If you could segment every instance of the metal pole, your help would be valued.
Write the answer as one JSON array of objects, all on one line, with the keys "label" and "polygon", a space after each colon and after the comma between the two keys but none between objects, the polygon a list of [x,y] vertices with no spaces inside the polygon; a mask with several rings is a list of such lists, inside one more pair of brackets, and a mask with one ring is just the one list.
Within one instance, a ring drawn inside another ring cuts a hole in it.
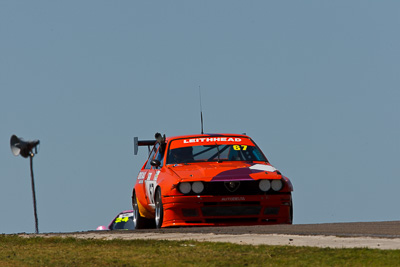
[{"label": "metal pole", "polygon": [[39,233],[38,224],[37,210],[36,205],[35,185],[34,183],[33,166],[33,158],[34,154],[32,153],[30,153],[30,161],[31,179],[32,190],[33,200],[34,209],[35,225],[35,230],[37,235]]}]

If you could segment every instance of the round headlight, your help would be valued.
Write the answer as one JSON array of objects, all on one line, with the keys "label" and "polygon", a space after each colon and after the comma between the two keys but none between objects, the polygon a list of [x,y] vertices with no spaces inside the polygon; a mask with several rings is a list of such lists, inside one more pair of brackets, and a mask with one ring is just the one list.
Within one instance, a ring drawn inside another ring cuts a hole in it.
[{"label": "round headlight", "polygon": [[204,189],[204,185],[203,183],[199,181],[200,182],[195,182],[192,184],[192,188],[193,192],[197,194],[201,193]]},{"label": "round headlight", "polygon": [[278,180],[274,180],[271,182],[271,186],[274,191],[278,191],[282,189],[283,185],[282,181],[280,179]]},{"label": "round headlight", "polygon": [[260,180],[259,185],[260,190],[266,192],[269,190],[270,190],[271,186],[271,184],[269,180]]},{"label": "round headlight", "polygon": [[179,186],[179,191],[184,194],[188,194],[191,190],[191,184],[187,182],[182,182],[184,183],[180,183]]}]

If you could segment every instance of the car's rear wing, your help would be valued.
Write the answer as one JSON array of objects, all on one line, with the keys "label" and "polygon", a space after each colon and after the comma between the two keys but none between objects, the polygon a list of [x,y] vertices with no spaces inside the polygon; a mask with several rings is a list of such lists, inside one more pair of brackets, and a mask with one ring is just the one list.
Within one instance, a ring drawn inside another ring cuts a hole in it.
[{"label": "car's rear wing", "polygon": [[151,150],[151,146],[152,146],[158,141],[156,140],[138,140],[138,137],[134,137],[134,155],[137,155],[138,151],[138,147],[141,146],[148,146],[149,154]]}]

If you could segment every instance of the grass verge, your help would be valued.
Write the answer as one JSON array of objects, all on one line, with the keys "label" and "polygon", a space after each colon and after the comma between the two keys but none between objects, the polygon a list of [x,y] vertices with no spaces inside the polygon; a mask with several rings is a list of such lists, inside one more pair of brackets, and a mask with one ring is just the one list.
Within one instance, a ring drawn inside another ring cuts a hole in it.
[{"label": "grass verge", "polygon": [[126,240],[104,240],[64,238],[43,238],[39,237],[31,238],[24,238],[14,235],[0,235],[0,266],[144,266],[286,266],[397,266],[400,262],[400,250],[350,249],[339,249],[281,246],[269,246],[263,245],[257,246],[222,243],[187,241]]}]

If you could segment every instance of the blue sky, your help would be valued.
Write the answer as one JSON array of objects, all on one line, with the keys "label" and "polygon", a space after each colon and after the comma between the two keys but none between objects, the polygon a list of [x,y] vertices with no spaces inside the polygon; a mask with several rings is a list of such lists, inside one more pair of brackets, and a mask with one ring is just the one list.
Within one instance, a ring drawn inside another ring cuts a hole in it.
[{"label": "blue sky", "polygon": [[400,149],[400,50],[400,2],[394,1],[186,1],[0,1],[0,158],[0,233],[35,232],[29,166],[29,160],[11,155],[9,141],[12,134],[28,139],[40,139],[40,152],[33,158],[40,232],[62,232],[91,230],[108,223],[120,211],[131,208],[131,192],[137,175],[147,155],[147,149],[140,150],[138,156],[133,156],[133,136],[149,140],[157,131],[170,136],[200,133],[199,85],[201,89],[205,132],[246,133],[254,139],[274,166],[291,179],[294,186],[294,220],[295,224],[335,222],[400,220],[398,211],[400,179],[399,155]]}]

